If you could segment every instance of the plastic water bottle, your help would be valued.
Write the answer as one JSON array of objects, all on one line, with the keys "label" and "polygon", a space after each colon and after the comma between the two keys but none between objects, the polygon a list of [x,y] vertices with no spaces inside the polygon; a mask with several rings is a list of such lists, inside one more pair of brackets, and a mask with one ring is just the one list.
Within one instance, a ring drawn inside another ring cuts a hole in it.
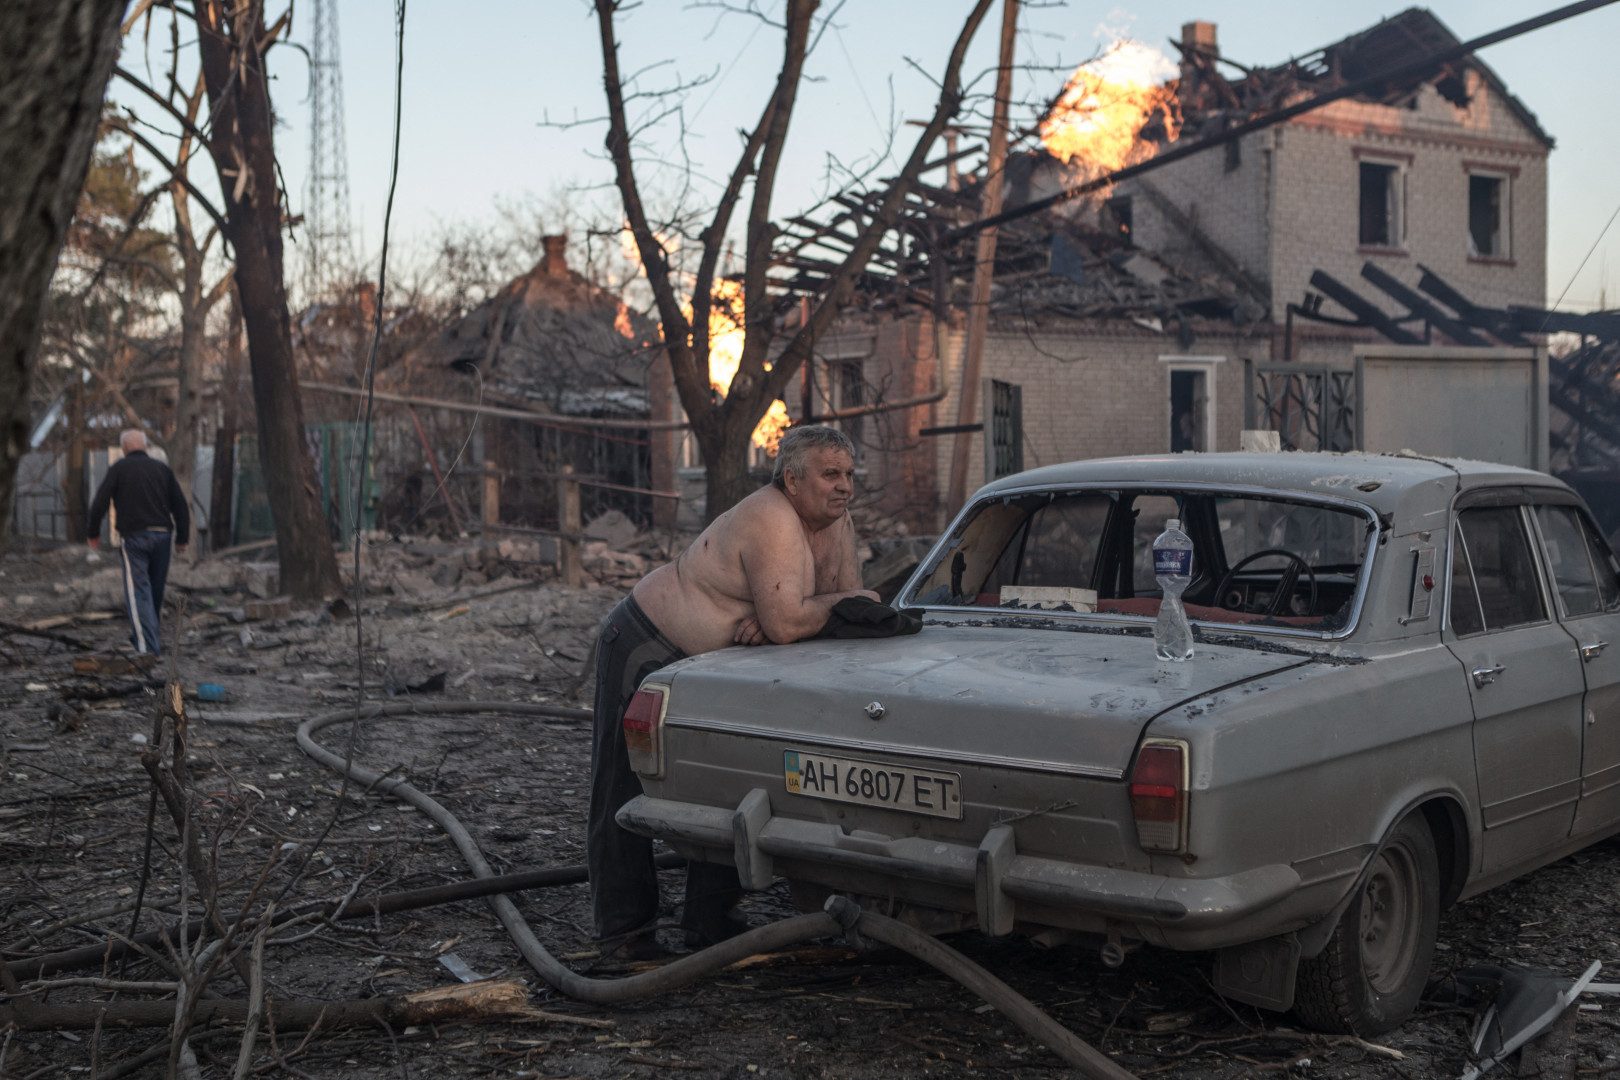
[{"label": "plastic water bottle", "polygon": [[1192,579],[1193,542],[1180,528],[1180,520],[1173,518],[1166,521],[1165,531],[1155,539],[1152,546],[1155,575],[1163,594],[1154,630],[1155,650],[1158,660],[1178,662],[1189,660],[1193,654],[1192,632],[1181,598]]}]

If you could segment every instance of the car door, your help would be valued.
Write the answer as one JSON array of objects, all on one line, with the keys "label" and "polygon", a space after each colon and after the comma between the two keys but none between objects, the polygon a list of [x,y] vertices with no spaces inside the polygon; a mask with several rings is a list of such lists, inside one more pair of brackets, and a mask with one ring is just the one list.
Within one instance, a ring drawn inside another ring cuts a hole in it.
[{"label": "car door", "polygon": [[1581,657],[1585,691],[1581,789],[1573,829],[1577,835],[1597,832],[1620,821],[1620,576],[1614,556],[1583,509],[1572,504],[1536,505],[1534,514],[1541,536],[1562,625],[1572,638]]},{"label": "car door", "polygon": [[[1465,667],[1474,713],[1474,746],[1483,828],[1481,872],[1488,875],[1532,859],[1568,838],[1580,790],[1583,683],[1578,652],[1568,633],[1550,618],[1526,505],[1467,505],[1464,495],[1452,530],[1447,645]],[[1476,500],[1492,500],[1493,492],[1474,496]]]}]

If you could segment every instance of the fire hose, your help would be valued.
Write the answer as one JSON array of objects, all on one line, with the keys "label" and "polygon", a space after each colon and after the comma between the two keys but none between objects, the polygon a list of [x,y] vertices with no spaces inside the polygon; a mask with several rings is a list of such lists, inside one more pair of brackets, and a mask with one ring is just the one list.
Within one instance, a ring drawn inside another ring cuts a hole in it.
[{"label": "fire hose", "polygon": [[[624,978],[601,979],[581,975],[561,963],[542,945],[514,903],[506,895],[491,895],[489,902],[526,961],[549,985],[566,996],[597,1004],[609,1004],[669,992],[758,953],[779,950],[813,938],[860,935],[901,950],[940,970],[993,1005],[1007,1018],[1083,1074],[1097,1080],[1134,1080],[1133,1075],[1079,1038],[987,970],[939,940],[897,921],[865,910],[844,896],[832,896],[822,912],[800,915],[748,931],[653,970]],[[305,754],[342,775],[346,759],[320,745],[313,736],[322,729],[348,721],[367,721],[407,715],[493,712],[581,720],[592,718],[587,710],[523,703],[471,701],[435,703],[430,710],[411,704],[384,704],[336,711],[307,719],[297,728],[297,743]],[[477,878],[495,877],[470,833],[445,807],[404,779],[349,761],[346,774],[353,780],[413,806],[443,828]]]}]

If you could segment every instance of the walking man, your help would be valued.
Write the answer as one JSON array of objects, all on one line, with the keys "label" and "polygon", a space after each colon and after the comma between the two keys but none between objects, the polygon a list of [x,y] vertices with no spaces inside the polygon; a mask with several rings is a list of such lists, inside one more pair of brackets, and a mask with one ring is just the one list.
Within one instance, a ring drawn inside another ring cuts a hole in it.
[{"label": "walking man", "polygon": [[[781,438],[773,481],[718,517],[676,560],[649,573],[612,612],[599,635],[587,855],[597,939],[615,938],[645,930],[657,914],[658,894],[651,841],[619,827],[614,815],[643,789],[628,760],[622,723],[625,710],[643,678],[676,660],[733,645],[785,644],[814,636],[827,622],[834,604],[849,596],[878,597],[861,589],[854,530],[847,508],[853,493],[854,445],[842,432],[823,426],[793,427]],[[706,945],[744,929],[729,911],[741,893],[733,867],[694,861],[689,866],[681,926],[690,945]],[[632,942],[630,955],[647,950],[647,942]]]},{"label": "walking man", "polygon": [[124,456],[109,468],[91,503],[88,524],[89,547],[99,549],[101,523],[111,504],[115,513],[115,526],[122,539],[122,564],[125,600],[131,625],[131,641],[136,654],[160,654],[159,619],[170,561],[172,536],[174,550],[185,551],[189,540],[190,516],[185,497],[170,467],[148,455],[145,433],[134,429],[122,432],[121,445]]}]

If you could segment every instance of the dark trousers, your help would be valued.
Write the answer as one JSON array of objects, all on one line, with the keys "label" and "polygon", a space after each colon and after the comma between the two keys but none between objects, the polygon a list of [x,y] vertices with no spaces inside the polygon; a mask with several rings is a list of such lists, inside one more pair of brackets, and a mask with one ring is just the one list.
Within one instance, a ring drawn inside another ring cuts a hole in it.
[{"label": "dark trousers", "polygon": [[[651,840],[621,828],[614,817],[629,800],[643,793],[641,782],[629,764],[621,720],[632,697],[645,677],[685,655],[662,635],[630,596],[612,610],[598,638],[592,757],[592,777],[587,826],[587,861],[593,901],[594,934],[602,939],[640,927],[658,916],[658,891]],[[723,864],[689,863],[682,926],[697,929],[728,911],[741,893],[735,870]]]},{"label": "dark trousers", "polygon": [[140,530],[123,536],[121,546],[125,600],[131,627],[131,643],[136,653],[160,654],[159,618],[162,608],[164,590],[171,557],[171,535],[168,531]]}]

